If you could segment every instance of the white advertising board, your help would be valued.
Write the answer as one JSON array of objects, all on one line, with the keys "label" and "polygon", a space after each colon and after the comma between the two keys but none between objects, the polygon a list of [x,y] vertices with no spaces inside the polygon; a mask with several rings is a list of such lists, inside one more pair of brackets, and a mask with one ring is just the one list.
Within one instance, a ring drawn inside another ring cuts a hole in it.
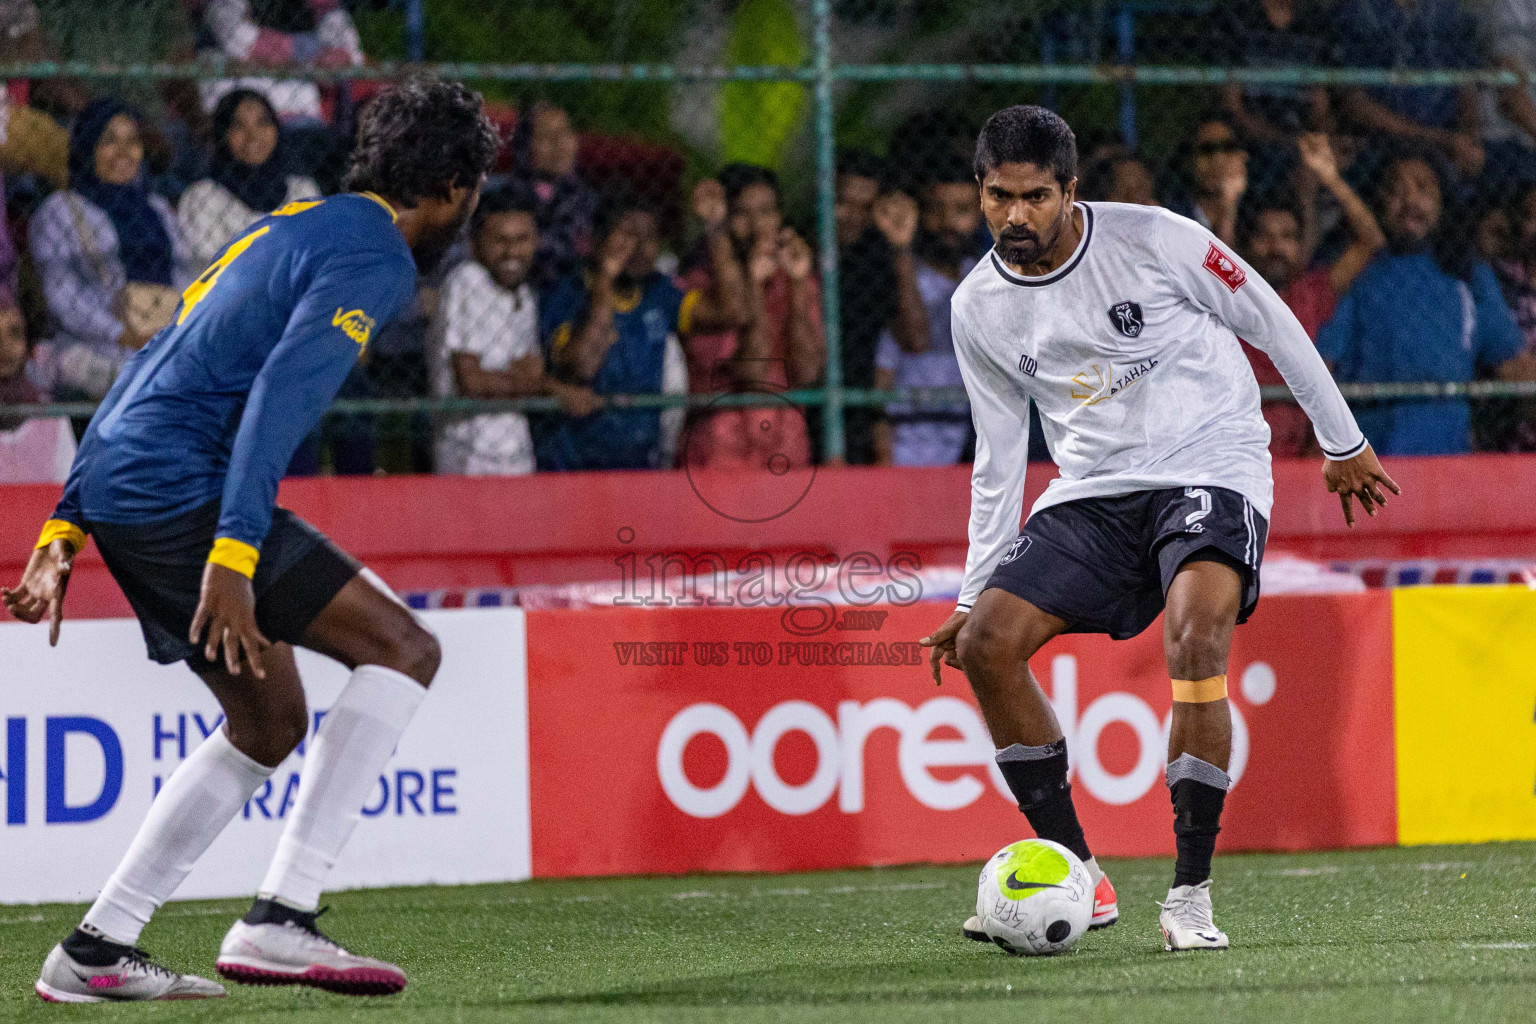
[{"label": "white advertising board", "polygon": [[[216,700],[184,665],[161,666],[148,661],[136,620],[66,621],[59,647],[48,647],[46,627],[9,623],[0,626],[0,903],[90,900],[104,883],[135,833],[159,786],[190,752],[222,722]],[[523,611],[499,608],[428,612],[422,617],[439,636],[444,652],[441,670],[375,789],[327,888],[520,880],[530,875],[526,643]],[[177,898],[248,896],[258,885],[297,793],[303,754],[318,722],[348,678],[343,666],[305,651],[297,652],[310,708],[310,734],[216,841],[177,893]]]}]

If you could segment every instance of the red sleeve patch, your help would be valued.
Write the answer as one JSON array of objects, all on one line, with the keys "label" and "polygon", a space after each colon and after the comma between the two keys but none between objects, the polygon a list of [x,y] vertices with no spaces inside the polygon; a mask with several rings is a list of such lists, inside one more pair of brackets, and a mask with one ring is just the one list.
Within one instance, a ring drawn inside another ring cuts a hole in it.
[{"label": "red sleeve patch", "polygon": [[1246,282],[1246,273],[1238,265],[1235,260],[1222,251],[1218,246],[1212,243],[1209,247],[1203,264],[1204,268],[1220,280],[1234,293]]}]

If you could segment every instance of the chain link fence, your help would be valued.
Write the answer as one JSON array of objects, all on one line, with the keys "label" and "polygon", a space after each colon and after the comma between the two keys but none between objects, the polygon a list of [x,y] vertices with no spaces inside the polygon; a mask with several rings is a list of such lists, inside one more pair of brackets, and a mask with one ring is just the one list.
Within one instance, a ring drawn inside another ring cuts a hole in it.
[{"label": "chain link fence", "polygon": [[[1536,6],[1525,0],[1233,0],[1020,1],[1005,5],[968,0],[509,0],[0,0],[0,70],[10,82],[1,157],[9,230],[0,233],[0,479],[59,479],[78,431],[128,356],[167,321],[181,292],[261,213],[339,188],[358,111],[385,82],[419,68],[481,88],[506,144],[472,228],[398,321],[376,336],[318,432],[299,449],[292,472],[522,472],[579,468],[760,467],[780,474],[819,462],[950,463],[970,458],[970,422],[948,334],[948,294],[992,242],[980,219],[969,158],[979,124],[998,107],[1031,101],[1057,109],[1078,131],[1080,199],[1162,205],[1202,222],[1280,290],[1333,365],[1369,436],[1384,453],[1536,450],[1536,95]],[[1309,430],[1272,367],[1255,357],[1278,455],[1312,454]]]}]

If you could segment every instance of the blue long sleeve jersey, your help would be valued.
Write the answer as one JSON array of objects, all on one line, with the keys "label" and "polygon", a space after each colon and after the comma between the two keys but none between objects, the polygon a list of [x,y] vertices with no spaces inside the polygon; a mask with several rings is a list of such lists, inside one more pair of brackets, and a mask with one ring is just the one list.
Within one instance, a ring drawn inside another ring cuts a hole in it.
[{"label": "blue long sleeve jersey", "polygon": [[416,271],[410,250],[394,224],[395,214],[381,198],[365,193],[290,203],[253,224],[185,291],[174,322],[129,360],[93,418],[80,445],[54,519],[81,528],[92,522],[123,524],[161,521],[219,499],[221,505],[214,560],[251,574],[269,528],[278,485],[299,443],[315,428],[375,330],[402,309],[414,292]]}]

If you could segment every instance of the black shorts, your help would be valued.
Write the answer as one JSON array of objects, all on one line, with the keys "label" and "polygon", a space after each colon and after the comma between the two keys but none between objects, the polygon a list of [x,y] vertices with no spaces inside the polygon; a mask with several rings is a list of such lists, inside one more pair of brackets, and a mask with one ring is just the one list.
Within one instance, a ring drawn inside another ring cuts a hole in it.
[{"label": "black shorts", "polygon": [[[183,660],[198,673],[213,667],[203,656],[202,648],[189,643],[188,634],[199,600],[205,563],[214,542],[221,506],[217,501],[172,518],[141,524],[86,523],[104,560],[139,619],[150,659],[165,665]],[[321,533],[290,511],[276,507],[252,581],[258,626],[267,640],[297,644],[313,620],[362,567]]]},{"label": "black shorts", "polygon": [[1105,633],[1118,640],[1139,635],[1163,610],[1167,591],[1180,567],[1189,560],[1210,560],[1229,565],[1243,579],[1239,623],[1246,621],[1259,600],[1259,568],[1267,536],[1267,522],[1240,493],[1217,487],[1187,487],[1075,500],[1048,507],[1031,516],[985,586],[1011,593],[1068,622],[1067,632]]}]

